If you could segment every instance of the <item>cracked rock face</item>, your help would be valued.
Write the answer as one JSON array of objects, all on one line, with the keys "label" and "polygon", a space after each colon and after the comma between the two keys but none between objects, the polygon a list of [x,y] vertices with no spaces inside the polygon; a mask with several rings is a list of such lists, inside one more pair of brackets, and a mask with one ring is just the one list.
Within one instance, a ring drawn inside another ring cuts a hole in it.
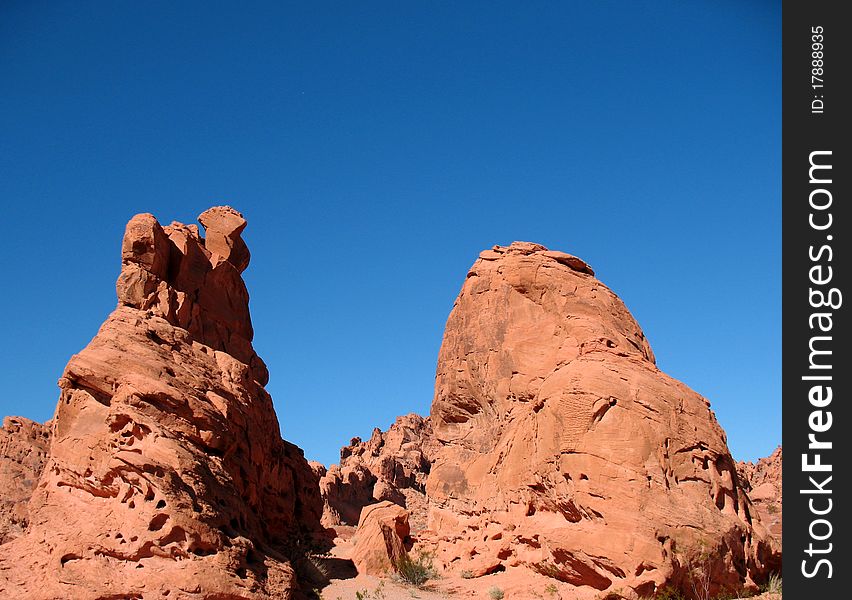
[{"label": "cracked rock face", "polygon": [[0,547],[0,596],[25,598],[166,598],[173,599],[294,598],[300,588],[289,558],[303,540],[318,530],[321,507],[317,479],[298,448],[282,440],[272,401],[264,386],[268,378],[266,367],[253,350],[247,291],[239,273],[248,265],[249,253],[239,235],[246,223],[231,207],[216,207],[201,215],[207,238],[193,225],[173,224],[164,228],[149,214],[136,215],[128,224],[122,246],[122,269],[117,284],[119,305],[86,348],[70,359],[59,382],[61,393],[52,426],[52,445],[29,506],[29,525],[24,535]]},{"label": "cracked rock face", "polygon": [[580,259],[530,243],[518,242],[483,252],[472,267],[449,317],[439,356],[431,424],[441,448],[432,454],[432,468],[426,483],[430,526],[439,538],[437,558],[448,568],[479,575],[520,565],[590,591],[623,589],[646,595],[666,585],[686,586],[691,569],[710,567],[716,586],[754,585],[780,566],[780,548],[772,543],[742,488],[721,428],[706,399],[659,370],[643,332],[619,298],[594,277],[593,270]]}]

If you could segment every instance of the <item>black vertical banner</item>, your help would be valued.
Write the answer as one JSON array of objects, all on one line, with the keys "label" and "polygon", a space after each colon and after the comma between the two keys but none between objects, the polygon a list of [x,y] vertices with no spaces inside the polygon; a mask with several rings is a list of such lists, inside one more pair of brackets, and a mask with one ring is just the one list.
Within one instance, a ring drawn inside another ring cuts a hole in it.
[{"label": "black vertical banner", "polygon": [[852,234],[850,135],[846,113],[851,109],[848,80],[852,71],[852,23],[846,18],[848,3],[813,0],[784,1],[783,6],[783,453],[783,585],[786,599],[850,598],[850,532],[845,522],[850,510],[850,442],[852,434],[849,405],[852,400],[852,367],[847,350],[852,341],[849,315],[852,293],[849,287],[849,240]]}]

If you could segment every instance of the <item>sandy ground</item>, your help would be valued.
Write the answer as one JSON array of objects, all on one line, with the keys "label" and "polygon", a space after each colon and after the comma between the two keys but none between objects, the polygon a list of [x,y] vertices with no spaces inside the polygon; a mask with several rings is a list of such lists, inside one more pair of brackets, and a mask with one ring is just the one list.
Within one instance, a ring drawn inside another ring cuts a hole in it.
[{"label": "sandy ground", "polygon": [[428,600],[451,598],[465,599],[472,598],[488,600],[571,600],[575,598],[590,599],[596,596],[577,596],[567,590],[565,584],[554,583],[552,579],[540,577],[541,581],[531,582],[531,573],[513,573],[509,571],[469,580],[458,578],[437,578],[422,588],[403,584],[390,579],[362,576],[346,580],[335,580],[321,592],[323,600],[409,600],[413,598]]},{"label": "sandy ground", "polygon": [[[523,574],[524,581],[521,585],[513,584],[509,573],[497,573],[474,581],[438,579],[422,589],[397,583],[391,580],[365,576],[344,580],[335,580],[322,591],[322,600],[408,600],[412,599],[431,600],[454,598],[476,598],[484,600],[497,600],[500,596],[496,591],[492,597],[492,590],[502,590],[504,600],[573,600],[578,597],[568,590],[548,587],[553,580],[543,581],[538,585],[531,588],[529,584],[529,574]],[[763,594],[747,600],[782,600],[781,595],[775,594]],[[605,594],[599,593],[590,597],[603,599]]]}]

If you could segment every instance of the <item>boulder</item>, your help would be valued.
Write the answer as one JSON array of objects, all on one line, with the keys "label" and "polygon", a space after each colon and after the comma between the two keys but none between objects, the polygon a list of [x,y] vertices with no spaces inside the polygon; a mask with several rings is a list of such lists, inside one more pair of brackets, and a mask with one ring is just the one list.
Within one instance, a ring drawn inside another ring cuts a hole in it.
[{"label": "boulder", "polygon": [[354,546],[351,558],[359,574],[364,575],[384,576],[397,570],[397,564],[407,553],[406,544],[409,540],[410,530],[407,511],[398,505],[387,500],[366,506],[362,509],[354,539]]}]

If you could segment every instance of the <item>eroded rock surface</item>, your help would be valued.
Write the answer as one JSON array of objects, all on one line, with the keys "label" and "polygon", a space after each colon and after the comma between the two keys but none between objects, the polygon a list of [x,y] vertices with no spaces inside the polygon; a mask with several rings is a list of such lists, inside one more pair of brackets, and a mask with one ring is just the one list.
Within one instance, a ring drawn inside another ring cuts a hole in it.
[{"label": "eroded rock surface", "polygon": [[666,585],[688,587],[687,580],[697,565],[712,568],[714,590],[752,586],[780,567],[780,548],[772,542],[742,487],[723,432],[705,398],[660,371],[642,330],[619,298],[596,278],[583,260],[530,243],[518,242],[483,252],[471,268],[450,315],[439,355],[431,424],[438,446],[430,453],[431,471],[426,482],[430,527],[437,539],[437,560],[449,570],[475,575],[521,566],[589,591],[622,589],[648,595]]},{"label": "eroded rock surface", "polygon": [[29,519],[29,501],[46,462],[50,439],[50,423],[44,425],[22,417],[6,417],[0,430],[0,499],[0,545],[20,535],[26,530]]},{"label": "eroded rock surface", "polygon": [[438,443],[434,438],[429,420],[414,413],[399,417],[385,433],[377,428],[366,442],[354,437],[349,445],[342,448],[340,463],[332,466],[321,475],[320,486],[324,502],[323,523],[328,526],[357,524],[363,507],[378,502],[387,500],[409,509],[414,530],[425,527],[425,485],[431,466],[430,456],[437,449]]},{"label": "eroded rock surface", "polygon": [[86,348],[71,358],[59,382],[61,392],[53,423],[51,452],[29,505],[29,525],[24,535],[0,547],[0,596],[27,598],[167,598],[171,599],[294,598],[300,587],[290,559],[319,528],[321,509],[317,478],[298,448],[282,440],[272,402],[264,387],[268,377],[266,367],[253,350],[247,291],[240,274],[248,265],[249,253],[239,236],[246,221],[229,207],[216,207],[201,215],[207,238],[193,225],[174,224],[163,228],[150,213],[135,216],[128,224],[122,246],[122,268],[117,284],[119,304]]},{"label": "eroded rock surface", "polygon": [[770,532],[780,543],[782,535],[782,447],[778,446],[769,457],[760,458],[757,463],[745,462],[737,462],[737,470],[744,487],[757,510],[763,523],[767,525]]}]

